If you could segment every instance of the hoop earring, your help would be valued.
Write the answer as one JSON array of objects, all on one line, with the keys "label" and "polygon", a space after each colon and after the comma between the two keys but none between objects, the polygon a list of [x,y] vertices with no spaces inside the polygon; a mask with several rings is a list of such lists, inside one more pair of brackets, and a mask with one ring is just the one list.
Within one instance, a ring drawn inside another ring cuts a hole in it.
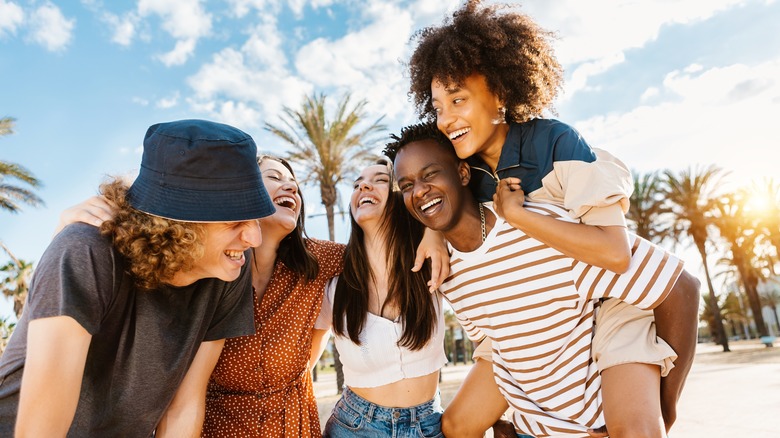
[{"label": "hoop earring", "polygon": [[506,124],[506,108],[502,106],[498,108],[498,113],[497,117],[491,120],[491,123],[495,125],[504,124]]}]

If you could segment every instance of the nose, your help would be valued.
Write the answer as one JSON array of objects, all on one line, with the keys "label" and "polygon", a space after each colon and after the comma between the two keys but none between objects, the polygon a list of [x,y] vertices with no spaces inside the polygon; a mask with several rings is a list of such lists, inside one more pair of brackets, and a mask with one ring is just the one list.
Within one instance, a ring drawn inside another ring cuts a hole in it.
[{"label": "nose", "polygon": [[242,230],[241,237],[242,242],[243,242],[250,247],[259,247],[262,242],[262,234],[259,220],[252,220],[244,222],[244,229]]},{"label": "nose", "polygon": [[362,191],[366,190],[370,190],[372,187],[369,181],[364,181],[366,180],[359,182],[359,190]]},{"label": "nose", "polygon": [[412,191],[413,189],[413,194],[415,198],[423,198],[425,194],[429,191],[429,187],[428,184],[422,181],[418,181],[420,182],[415,182]]},{"label": "nose", "polygon": [[437,127],[442,131],[446,131],[449,125],[455,120],[454,113],[443,107],[438,110],[436,114],[436,119]]},{"label": "nose", "polygon": [[282,186],[282,190],[289,191],[293,193],[293,194],[298,192],[298,188],[297,184],[293,181],[285,181]]}]

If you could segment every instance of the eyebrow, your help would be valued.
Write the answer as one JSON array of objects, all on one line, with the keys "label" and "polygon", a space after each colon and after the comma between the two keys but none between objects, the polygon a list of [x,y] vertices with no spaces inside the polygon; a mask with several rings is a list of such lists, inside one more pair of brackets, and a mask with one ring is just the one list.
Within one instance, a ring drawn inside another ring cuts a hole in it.
[{"label": "eyebrow", "polygon": [[[422,167],[417,171],[412,173],[417,174],[425,171],[431,167],[435,166],[437,163],[433,162],[428,164],[427,164]],[[399,184],[404,181],[410,179],[408,176],[403,176],[397,179]]]},{"label": "eyebrow", "polygon": [[[370,178],[374,178],[381,175],[385,176],[390,177],[390,173],[385,171],[379,171],[370,176]],[[365,179],[362,175],[360,176],[354,180],[354,184],[355,183],[359,182]]]},{"label": "eyebrow", "polygon": [[[458,85],[453,85],[455,86],[445,86],[445,91],[447,95],[451,95],[461,91],[462,90],[462,86]],[[434,101],[438,101],[438,99],[432,97],[431,100]]]}]

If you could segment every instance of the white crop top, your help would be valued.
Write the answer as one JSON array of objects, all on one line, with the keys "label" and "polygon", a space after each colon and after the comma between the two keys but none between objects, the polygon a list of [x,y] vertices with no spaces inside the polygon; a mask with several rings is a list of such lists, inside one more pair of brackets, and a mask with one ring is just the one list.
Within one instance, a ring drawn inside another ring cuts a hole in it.
[{"label": "white crop top", "polygon": [[[412,350],[398,345],[398,341],[403,333],[403,324],[399,321],[394,321],[369,313],[363,330],[360,334],[360,345],[354,344],[348,336],[334,336],[334,343],[339,352],[343,367],[345,384],[351,387],[376,387],[386,385],[403,379],[427,375],[440,369],[447,361],[443,348],[444,332],[444,324],[442,312],[442,297],[437,293],[431,295],[439,316],[432,337],[421,350]],[[321,312],[315,324],[315,328],[324,330],[332,328],[333,310],[333,300],[338,277],[334,277],[326,286]]]}]

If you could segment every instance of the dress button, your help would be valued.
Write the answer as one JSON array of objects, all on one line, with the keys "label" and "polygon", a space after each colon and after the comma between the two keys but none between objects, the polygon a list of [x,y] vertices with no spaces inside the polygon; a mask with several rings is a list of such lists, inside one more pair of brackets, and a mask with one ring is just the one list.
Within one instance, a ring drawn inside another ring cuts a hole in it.
[{"label": "dress button", "polygon": [[400,412],[398,411],[394,411],[393,413],[393,417],[396,419],[398,419],[400,416]]}]

